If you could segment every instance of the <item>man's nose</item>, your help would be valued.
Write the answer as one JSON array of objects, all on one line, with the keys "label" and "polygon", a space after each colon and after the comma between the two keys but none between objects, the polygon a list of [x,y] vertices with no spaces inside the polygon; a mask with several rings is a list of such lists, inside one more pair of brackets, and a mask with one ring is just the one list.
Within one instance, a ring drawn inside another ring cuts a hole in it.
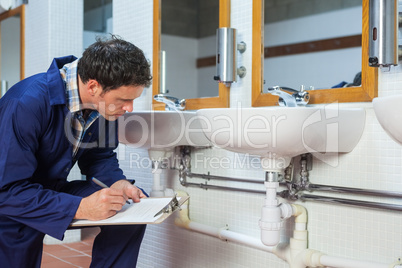
[{"label": "man's nose", "polygon": [[127,102],[123,107],[123,111],[124,110],[128,112],[132,112],[133,110],[133,101],[131,101]]}]

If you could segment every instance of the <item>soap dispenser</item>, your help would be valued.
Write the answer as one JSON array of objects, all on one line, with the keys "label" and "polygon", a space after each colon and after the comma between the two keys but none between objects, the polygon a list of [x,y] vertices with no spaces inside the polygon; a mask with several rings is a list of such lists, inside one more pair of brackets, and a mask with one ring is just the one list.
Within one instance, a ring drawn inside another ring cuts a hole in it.
[{"label": "soap dispenser", "polygon": [[242,66],[237,69],[237,50],[242,54],[246,49],[246,44],[243,42],[237,44],[236,39],[236,29],[232,28],[223,27],[217,29],[217,41],[216,64],[216,76],[214,76],[214,80],[218,81],[219,83],[223,83],[227,86],[234,82],[237,82],[237,76],[239,75],[240,78],[244,77],[246,73],[246,69]]},{"label": "soap dispenser", "polygon": [[398,0],[369,0],[369,66],[374,67],[388,67],[398,64],[398,16],[399,18],[398,9]]}]

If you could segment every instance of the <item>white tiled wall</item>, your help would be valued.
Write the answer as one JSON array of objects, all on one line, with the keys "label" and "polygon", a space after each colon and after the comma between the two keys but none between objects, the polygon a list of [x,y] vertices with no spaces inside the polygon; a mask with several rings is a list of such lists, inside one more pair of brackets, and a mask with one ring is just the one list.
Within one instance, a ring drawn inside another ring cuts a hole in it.
[{"label": "white tiled wall", "polygon": [[30,0],[28,5],[26,5],[26,15],[25,66],[25,75],[28,76],[41,72],[46,71],[54,57],[70,55],[81,56],[83,48],[83,28],[82,24],[83,20],[83,4],[82,0],[61,1],[41,0]]},{"label": "white tiled wall", "polygon": [[[402,256],[402,213],[308,202],[303,204],[308,210],[309,247],[334,256],[355,258],[363,260],[390,263]],[[181,229],[175,226],[172,218],[160,225],[149,225],[145,237],[139,258],[138,267],[268,267],[273,268],[288,267],[287,263],[268,253]],[[338,162],[333,166],[315,160],[313,169],[310,173],[310,179],[312,183],[397,191],[402,192],[402,148],[390,139],[381,128],[375,117],[371,104],[357,103],[353,106],[366,108],[366,126],[361,140],[353,152],[339,155]],[[178,183],[178,172],[170,170],[162,174],[162,180],[170,187],[187,191],[190,196],[190,218],[195,221],[217,227],[228,226],[230,230],[258,238],[260,232],[258,224],[264,199],[264,195],[185,188]],[[27,10],[26,71],[27,75],[46,70],[52,57],[64,53],[80,53],[81,48],[72,46],[59,50],[69,39],[80,38],[78,24],[83,19],[69,20],[74,26],[58,25],[48,26],[56,16],[66,16],[67,9],[74,13],[81,8],[82,0],[56,1],[30,0]],[[114,32],[143,49],[148,58],[152,60],[152,1],[128,0],[113,0]],[[251,55],[252,1],[231,0],[232,26],[238,29],[239,40],[247,42],[248,50],[240,56],[239,63],[247,68],[247,76],[231,87],[231,107],[251,107]],[[194,150],[193,156],[203,157],[207,165],[193,165],[193,172],[264,180],[264,172],[259,168],[242,168],[235,164],[239,157],[246,157],[217,149]],[[147,151],[133,149],[120,144],[118,151],[120,163],[128,177],[136,179],[138,184],[149,192],[152,185],[151,167],[140,168],[148,156]],[[399,65],[389,71],[379,73],[379,96],[402,94],[402,70]],[[135,103],[135,109],[150,110],[152,93],[149,87]],[[215,168],[207,157],[230,158],[232,166],[224,168]],[[351,196],[352,198],[401,204],[400,200]],[[282,238],[285,242],[289,238],[293,225],[291,219],[286,225]],[[264,190],[263,184],[257,186],[246,183],[244,187]],[[225,185],[240,186],[231,183]]]},{"label": "white tiled wall", "polygon": [[[28,5],[26,5],[26,13],[25,64],[25,77],[38,73],[47,71],[54,57],[70,55],[81,56],[83,50],[82,46],[83,30],[83,4],[82,0],[57,1],[47,0],[30,0]],[[74,242],[81,240],[81,230],[70,230],[66,232],[64,242]],[[82,178],[80,172],[77,166],[75,166],[69,176],[70,180]],[[51,244],[61,243],[61,242],[46,235],[44,243]]]},{"label": "white tiled wall", "polygon": [[[397,212],[376,210],[310,202],[303,203],[308,210],[309,247],[330,255],[387,263],[392,263],[402,256],[402,229],[400,225],[402,215]],[[176,227],[171,219],[166,223],[148,227],[139,258],[139,267],[288,267],[287,263],[268,253],[185,230]],[[402,192],[402,147],[391,140],[385,133],[377,121],[370,103],[354,103],[354,107],[362,107],[366,109],[366,126],[361,140],[353,152],[339,155],[338,160],[330,165],[315,160],[309,177],[312,183],[397,191]],[[230,230],[258,238],[260,233],[258,224],[264,199],[264,195],[185,188],[178,184],[178,171],[167,171],[162,177],[166,184],[177,189],[182,189],[190,194],[190,218],[195,221],[217,227],[228,226]],[[248,72],[247,76],[231,87],[231,106],[251,107],[251,44],[252,10],[251,1],[231,0],[232,26],[238,29],[239,39],[249,44],[247,51],[239,57],[239,65],[244,65]],[[201,158],[216,157],[220,159],[226,157],[232,160],[230,168],[214,168],[206,159],[207,167],[193,163],[193,172],[253,179],[264,179],[264,173],[261,169],[241,168],[235,165],[237,155],[218,149],[206,149],[193,152],[193,160],[196,154]],[[136,179],[138,184],[150,191],[152,183],[151,168],[137,169],[135,167],[142,157],[147,158],[147,152],[133,149],[120,145],[120,162],[127,175]],[[396,67],[387,72],[379,72],[379,95],[402,94],[402,67]],[[124,7],[125,11],[131,13],[133,19],[138,12],[149,19],[141,22],[143,28],[150,28],[152,23],[152,12],[146,15],[137,9],[133,3],[131,8]],[[401,204],[400,200],[354,196],[346,196],[350,198]],[[288,240],[293,227],[290,219],[282,237],[284,241]],[[259,186],[244,184],[246,188],[264,189],[263,185]],[[151,11],[151,3],[147,3],[146,10]],[[121,18],[114,16],[115,22]],[[134,24],[139,24],[140,20],[135,20]],[[234,183],[225,185],[238,186]],[[138,34],[131,30],[133,36]]]},{"label": "white tiled wall", "polygon": [[237,83],[233,83],[231,87],[230,94],[230,105],[233,107],[237,107],[239,101],[242,107],[251,107],[251,97],[252,57],[252,30],[252,1],[239,1],[231,1],[231,27],[237,29],[237,43],[242,41],[246,43],[247,47],[246,51],[240,55],[238,52],[238,66],[243,66],[246,68],[247,72],[246,76],[241,79],[239,78]]},{"label": "white tiled wall", "polygon": [[[152,1],[128,0],[113,0],[113,27],[114,33],[131,42],[143,50],[146,57],[152,63],[152,55],[153,49],[152,40],[153,32],[152,28],[153,26],[152,22],[153,18],[153,6]],[[151,110],[152,85],[151,87],[145,89],[141,97],[135,100],[134,105],[135,110]]]}]

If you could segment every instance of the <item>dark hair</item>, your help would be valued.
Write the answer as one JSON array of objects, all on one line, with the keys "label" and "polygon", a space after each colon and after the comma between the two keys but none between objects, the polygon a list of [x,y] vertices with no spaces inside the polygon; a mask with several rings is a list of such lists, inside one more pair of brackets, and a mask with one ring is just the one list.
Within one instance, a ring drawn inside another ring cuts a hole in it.
[{"label": "dark hair", "polygon": [[104,40],[98,37],[95,42],[86,49],[78,62],[77,71],[83,83],[86,83],[88,80],[93,79],[97,81],[102,87],[104,92],[123,86],[140,86],[149,87],[151,83],[152,77],[150,73],[150,65],[144,56],[143,51],[131,43],[123,40],[116,36],[112,35],[111,39]]}]

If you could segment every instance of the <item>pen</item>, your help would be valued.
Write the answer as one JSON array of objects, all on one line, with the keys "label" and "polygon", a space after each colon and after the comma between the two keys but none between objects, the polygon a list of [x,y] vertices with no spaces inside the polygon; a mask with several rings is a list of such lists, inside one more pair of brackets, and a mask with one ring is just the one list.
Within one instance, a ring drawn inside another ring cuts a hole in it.
[{"label": "pen", "polygon": [[[92,181],[99,186],[103,188],[110,188],[102,182],[95,178],[92,178]],[[130,202],[128,201],[125,202],[128,204],[130,204]]]}]

